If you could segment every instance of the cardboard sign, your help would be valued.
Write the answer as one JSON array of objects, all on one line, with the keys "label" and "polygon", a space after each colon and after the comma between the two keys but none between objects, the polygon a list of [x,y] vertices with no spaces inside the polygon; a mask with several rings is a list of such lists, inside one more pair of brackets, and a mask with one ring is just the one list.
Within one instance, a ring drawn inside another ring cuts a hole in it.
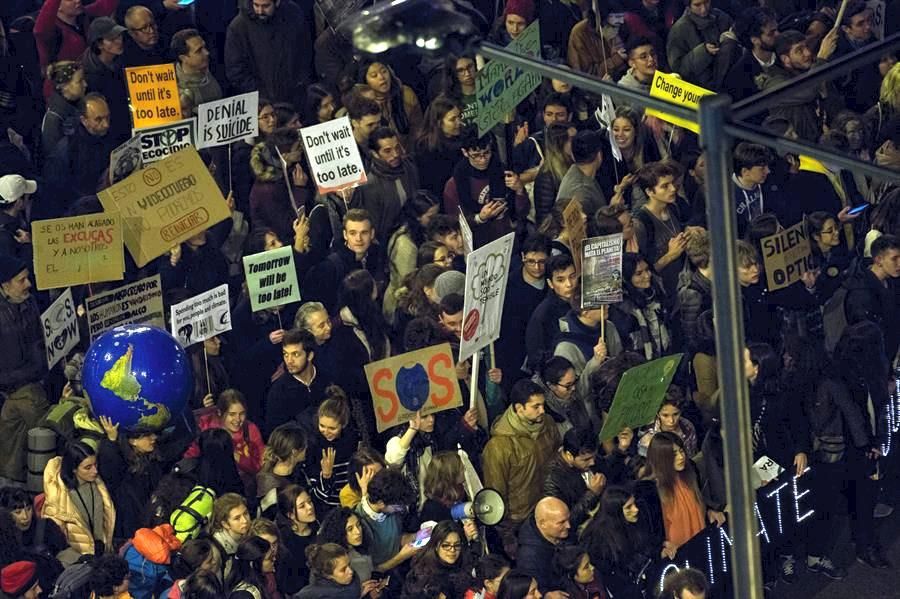
[{"label": "cardboard sign", "polygon": [[614,437],[626,427],[634,428],[648,424],[654,421],[666,392],[684,354],[679,353],[654,360],[629,369],[622,377],[616,391],[608,416],[604,422],[600,435],[600,440],[605,441]]},{"label": "cardboard sign", "polygon": [[251,305],[253,312],[294,302],[300,301],[300,291],[293,259],[293,249],[288,246],[243,257],[244,268]]},{"label": "cardboard sign", "polygon": [[368,364],[364,368],[373,402],[377,431],[381,432],[411,419],[417,410],[426,415],[462,406],[463,400],[458,383],[451,349],[448,343],[410,352]]},{"label": "cardboard sign", "polygon": [[52,369],[57,362],[66,356],[76,347],[80,340],[80,333],[77,321],[77,315],[70,288],[64,291],[48,308],[41,316],[41,320],[44,334],[44,342],[48,368]]},{"label": "cardboard sign", "polygon": [[172,306],[170,319],[172,335],[186,348],[194,343],[201,342],[232,329],[228,288],[227,283]]},{"label": "cardboard sign", "polygon": [[143,162],[141,156],[140,137],[135,135],[110,153],[109,176],[110,184],[114,184],[124,179],[136,170],[143,168]]},{"label": "cardboard sign", "polygon": [[195,149],[189,147],[152,165],[146,166],[115,185],[97,193],[106,211],[119,211],[123,218],[125,244],[135,260],[138,267],[142,267],[180,243],[230,216],[230,211],[218,186]]},{"label": "cardboard sign", "polygon": [[140,129],[157,126],[182,119],[180,98],[178,90],[174,64],[157,65],[127,68],[125,70],[126,80],[130,98],[132,122],[134,128]]},{"label": "cardboard sign", "polygon": [[89,297],[85,300],[91,340],[95,339],[103,333],[117,326],[127,324],[146,324],[165,329],[165,323],[160,276],[157,275],[102,293]]},{"label": "cardboard sign", "polygon": [[514,242],[515,233],[510,233],[475,250],[467,256],[464,301],[464,319],[459,351],[459,361],[464,361],[476,352],[499,338],[502,313]]},{"label": "cardboard sign", "polygon": [[34,253],[34,268],[38,290],[43,290],[88,283],[121,280],[125,269],[121,219],[118,213],[101,213],[65,218],[33,221],[31,234]]},{"label": "cardboard sign", "polygon": [[582,243],[586,236],[586,223],[584,217],[584,213],[580,201],[572,199],[566,207],[563,213],[563,218],[564,226],[568,234],[568,244],[574,262],[576,273],[582,273],[582,268],[581,257],[582,251]]},{"label": "cardboard sign", "polygon": [[[666,74],[657,69],[651,84],[650,96],[662,99],[674,104],[698,110],[700,98],[707,95],[712,95],[714,92],[684,81],[675,74]],[[697,133],[699,132],[699,123],[685,120],[663,112],[647,109],[646,114],[657,118]]]},{"label": "cardboard sign", "polygon": [[143,129],[136,129],[132,132],[140,141],[140,147],[142,164],[146,165],[163,159],[176,153],[181,150],[191,146],[196,146],[196,120],[191,118],[155,127]]},{"label": "cardboard sign", "polygon": [[198,137],[196,147],[199,149],[223,145],[249,137],[254,137],[258,135],[258,104],[259,94],[257,90],[252,92],[202,104],[198,108]]},{"label": "cardboard sign", "polygon": [[581,309],[595,309],[605,305],[616,303],[623,300],[622,275],[623,235],[619,233],[606,236],[584,239],[582,247],[582,262],[583,268],[581,290]]},{"label": "cardboard sign", "polygon": [[343,117],[313,126],[301,129],[300,133],[311,170],[320,194],[325,194],[350,188],[366,183],[367,179],[359,152],[348,117]]},{"label": "cardboard sign", "polygon": [[786,287],[800,280],[802,274],[815,268],[815,262],[812,257],[810,245],[805,228],[805,223],[801,221],[795,225],[771,236],[762,238],[761,245],[766,273],[768,290],[772,291]]},{"label": "cardboard sign", "polygon": [[[540,85],[542,78],[540,74],[529,72],[494,59],[478,72],[476,78],[476,89],[477,109],[474,116],[481,137],[500,122]],[[539,58],[541,53],[539,24],[537,19],[505,48],[518,54]]]}]

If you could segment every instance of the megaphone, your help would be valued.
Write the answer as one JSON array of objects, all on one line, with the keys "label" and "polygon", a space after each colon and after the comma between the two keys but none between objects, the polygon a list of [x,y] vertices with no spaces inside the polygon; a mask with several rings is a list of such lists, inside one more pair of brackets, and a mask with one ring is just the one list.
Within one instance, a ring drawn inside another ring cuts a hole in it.
[{"label": "megaphone", "polygon": [[457,503],[451,509],[451,516],[454,520],[473,519],[485,525],[490,526],[498,524],[503,518],[505,514],[505,504],[501,496],[496,490],[489,488],[484,488],[475,495],[473,501]]}]

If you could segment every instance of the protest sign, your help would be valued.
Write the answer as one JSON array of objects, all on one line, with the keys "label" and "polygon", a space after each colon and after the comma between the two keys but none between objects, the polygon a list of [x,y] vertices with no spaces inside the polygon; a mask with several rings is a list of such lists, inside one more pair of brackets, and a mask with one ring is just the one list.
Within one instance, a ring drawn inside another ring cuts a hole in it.
[{"label": "protest sign", "polygon": [[258,105],[259,91],[253,91],[248,93],[202,104],[198,108],[198,137],[196,147],[199,149],[223,145],[249,137],[254,137],[258,135]]},{"label": "protest sign", "polygon": [[604,422],[600,435],[600,440],[605,441],[614,437],[626,427],[634,428],[648,424],[654,421],[660,406],[683,355],[679,353],[654,360],[629,369],[622,377],[616,391],[608,416]]},{"label": "protest sign", "polygon": [[109,176],[110,184],[114,184],[124,179],[136,170],[142,168],[143,164],[141,156],[140,137],[136,135],[131,138],[119,146],[110,153]]},{"label": "protest sign", "polygon": [[445,343],[367,364],[364,368],[373,402],[377,431],[381,432],[411,419],[416,411],[421,411],[422,416],[462,406],[462,399],[450,345]]},{"label": "protest sign", "polygon": [[615,141],[613,130],[613,123],[615,119],[615,106],[611,98],[604,93],[601,97],[601,106],[597,108],[595,115],[602,126],[607,129],[608,138],[612,153],[617,161],[622,161],[623,158],[621,150]]},{"label": "protest sign", "polygon": [[85,301],[89,326],[89,332],[92,340],[108,330],[124,324],[146,324],[165,329],[165,323],[160,276],[158,274],[115,289],[88,297]]},{"label": "protest sign", "polygon": [[300,291],[293,259],[293,248],[289,246],[280,248],[243,257],[244,268],[251,305],[253,312],[301,300]]},{"label": "protest sign", "polygon": [[866,5],[872,12],[872,32],[876,39],[880,40],[884,39],[886,4],[885,0],[867,0]]},{"label": "protest sign", "polygon": [[133,129],[133,135],[139,138],[142,166],[158,161],[174,154],[181,150],[191,146],[196,146],[196,120],[192,118],[173,122],[168,124],[142,129]]},{"label": "protest sign", "polygon": [[474,240],[471,228],[461,208],[459,208],[459,213],[458,217],[463,245],[463,250],[466,256],[474,250]]},{"label": "protest sign", "polygon": [[123,218],[124,240],[138,267],[142,267],[182,242],[230,216],[230,211],[218,186],[195,149],[188,147],[156,163],[146,166],[120,182],[97,193],[105,211],[119,211]]},{"label": "protest sign", "polygon": [[185,349],[194,343],[201,342],[207,339],[228,331],[232,329],[229,299],[228,285],[224,284],[206,292],[199,294],[172,306],[170,320],[172,334]]},{"label": "protest sign", "polygon": [[34,257],[34,266],[37,288],[42,290],[95,282],[122,280],[125,268],[122,229],[120,215],[116,213],[102,213],[56,219],[33,221],[31,234]]},{"label": "protest sign", "polygon": [[761,245],[766,273],[768,290],[772,291],[786,287],[799,280],[804,273],[813,269],[815,265],[805,227],[806,222],[802,221],[771,236],[762,238]]},{"label": "protest sign", "polygon": [[350,188],[366,183],[367,179],[359,152],[348,117],[344,117],[301,129],[300,133],[311,170],[320,194],[325,194]]},{"label": "protest sign", "polygon": [[[498,59],[494,59],[478,72],[476,78],[476,91],[477,107],[475,116],[479,137],[489,131],[540,85],[543,76],[505,63]],[[537,19],[505,48],[510,51],[518,54],[539,58],[541,52],[540,33]]]},{"label": "protest sign", "polygon": [[142,128],[152,127],[180,120],[182,116],[180,99],[177,84],[174,64],[161,64],[156,65],[126,68],[125,72],[131,107],[132,124],[134,128]]},{"label": "protest sign", "polygon": [[459,353],[459,362],[464,361],[477,351],[499,338],[501,319],[514,241],[514,233],[510,233],[475,250],[467,256],[463,314],[464,318]]},{"label": "protest sign", "polygon": [[586,235],[586,223],[582,207],[580,201],[576,200],[571,200],[563,212],[563,217],[564,227],[568,234],[568,244],[575,265],[576,273],[582,273],[582,268],[581,260],[582,254],[582,243]]},{"label": "protest sign", "polygon": [[76,311],[70,288],[64,291],[48,308],[41,316],[44,338],[44,343],[48,367],[52,369],[57,362],[69,354],[80,341],[80,332],[78,327]]},{"label": "protest sign", "polygon": [[[714,92],[684,81],[675,74],[667,74],[657,70],[654,75],[651,85],[650,93],[651,97],[663,99],[673,104],[682,106],[687,108],[698,109],[700,98],[707,95],[712,95]],[[699,132],[699,123],[682,119],[666,113],[651,109],[647,109],[645,113],[649,116],[654,116],[662,120],[697,133]]]},{"label": "protest sign", "polygon": [[619,233],[610,235],[585,239],[582,245],[582,264],[581,305],[582,309],[594,309],[622,301],[623,296],[622,285],[622,271],[623,235]]}]

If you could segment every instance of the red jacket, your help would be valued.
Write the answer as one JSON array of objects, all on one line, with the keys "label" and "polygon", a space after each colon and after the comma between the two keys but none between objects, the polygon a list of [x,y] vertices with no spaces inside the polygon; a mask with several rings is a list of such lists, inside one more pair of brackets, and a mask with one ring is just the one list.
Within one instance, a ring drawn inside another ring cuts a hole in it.
[{"label": "red jacket", "polygon": [[[247,420],[241,430],[231,434],[235,452],[235,461],[240,474],[254,480],[256,475],[261,470],[262,459],[265,446],[258,428],[255,424]],[[217,413],[212,410],[208,413],[201,415],[198,419],[198,426],[201,431],[213,428],[223,428],[222,424]],[[200,452],[197,440],[195,440],[186,451],[184,455],[185,458],[199,458]]]}]

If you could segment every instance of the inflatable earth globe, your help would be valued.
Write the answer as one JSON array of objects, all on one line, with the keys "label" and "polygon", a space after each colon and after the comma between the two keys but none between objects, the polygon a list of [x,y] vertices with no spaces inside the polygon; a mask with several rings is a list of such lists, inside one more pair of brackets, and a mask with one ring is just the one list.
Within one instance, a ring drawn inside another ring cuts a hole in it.
[{"label": "inflatable earth globe", "polygon": [[172,415],[179,415],[184,409],[193,385],[192,372],[188,355],[174,337],[162,329],[147,325],[123,325],[106,332],[92,343],[85,356],[82,374],[83,388],[90,401],[95,416],[105,416],[125,430],[159,430],[167,425]]}]

